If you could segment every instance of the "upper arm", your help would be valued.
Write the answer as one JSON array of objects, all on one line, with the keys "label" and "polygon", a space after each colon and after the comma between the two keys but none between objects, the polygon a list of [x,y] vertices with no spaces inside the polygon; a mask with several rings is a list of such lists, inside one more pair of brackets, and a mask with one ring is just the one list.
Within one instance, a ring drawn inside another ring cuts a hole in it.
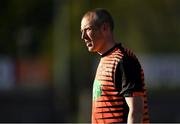
[{"label": "upper arm", "polygon": [[125,97],[126,102],[129,108],[128,116],[127,121],[129,123],[141,123],[143,120],[143,116],[144,108],[143,110],[144,106],[143,97],[141,96],[136,96],[134,97]]},{"label": "upper arm", "polygon": [[132,97],[125,97],[125,99],[130,111],[135,112],[143,112],[144,104],[143,96],[136,96]]}]

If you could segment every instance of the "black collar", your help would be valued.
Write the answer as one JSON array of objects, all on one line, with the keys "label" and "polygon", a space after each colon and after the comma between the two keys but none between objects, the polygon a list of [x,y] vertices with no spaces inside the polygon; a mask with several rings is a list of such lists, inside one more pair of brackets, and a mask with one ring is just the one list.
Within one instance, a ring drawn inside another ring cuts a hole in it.
[{"label": "black collar", "polygon": [[111,48],[101,55],[101,57],[107,56],[109,54],[117,47],[121,46],[121,43],[117,43],[119,44],[116,44]]}]

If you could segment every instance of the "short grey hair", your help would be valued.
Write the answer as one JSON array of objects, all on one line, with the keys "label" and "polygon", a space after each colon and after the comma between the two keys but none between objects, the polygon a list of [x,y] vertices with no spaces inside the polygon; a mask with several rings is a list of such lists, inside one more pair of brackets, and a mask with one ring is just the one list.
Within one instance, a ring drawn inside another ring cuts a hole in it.
[{"label": "short grey hair", "polygon": [[84,18],[85,17],[89,17],[93,18],[93,20],[96,26],[100,26],[104,23],[108,23],[112,32],[114,29],[114,21],[111,15],[106,9],[101,8],[97,8],[92,10],[91,10],[85,13],[83,17]]}]

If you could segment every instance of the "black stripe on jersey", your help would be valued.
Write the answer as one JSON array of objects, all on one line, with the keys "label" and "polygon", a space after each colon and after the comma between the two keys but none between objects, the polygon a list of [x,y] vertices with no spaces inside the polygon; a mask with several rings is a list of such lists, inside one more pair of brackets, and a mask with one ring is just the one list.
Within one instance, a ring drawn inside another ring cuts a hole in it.
[{"label": "black stripe on jersey", "polygon": [[147,122],[145,121],[149,122],[149,120],[150,119],[146,118],[142,120],[144,121]]},{"label": "black stripe on jersey", "polygon": [[125,110],[115,110],[113,111],[107,111],[101,112],[97,112],[97,114],[100,113],[120,113],[124,111]]},{"label": "black stripe on jersey", "polygon": [[98,108],[122,108],[123,107],[123,103],[122,105],[117,105],[107,106],[95,107]]},{"label": "black stripe on jersey", "polygon": [[97,117],[98,120],[103,119],[115,119],[116,118],[121,119],[123,115],[119,116],[108,117],[98,118]]},{"label": "black stripe on jersey", "polygon": [[99,74],[99,76],[102,76],[104,78],[111,78],[112,76],[105,74]]},{"label": "black stripe on jersey", "polygon": [[105,70],[106,73],[112,73],[113,71],[112,69],[111,71]]},{"label": "black stripe on jersey", "polygon": [[[99,81],[108,82],[112,82],[112,80],[108,80],[100,78],[98,78]],[[110,85],[108,86],[112,86],[114,85]],[[104,85],[107,86],[109,85]]]},{"label": "black stripe on jersey", "polygon": [[114,92],[119,92],[116,90],[107,90],[103,89],[101,90],[109,93]]},{"label": "black stripe on jersey", "polygon": [[110,67],[106,66],[106,68],[111,70],[111,71],[115,70],[115,67]]},{"label": "black stripe on jersey", "polygon": [[144,112],[144,115],[148,115],[148,112]]},{"label": "black stripe on jersey", "polygon": [[114,64],[114,61],[105,61],[101,63],[104,65],[108,64],[106,65],[110,65]]},{"label": "black stripe on jersey", "polygon": [[113,60],[116,59],[121,59],[123,57],[121,56],[120,56],[116,54],[113,56],[111,56],[107,57]]},{"label": "black stripe on jersey", "polygon": [[148,105],[146,103],[144,106],[144,109],[148,109]]},{"label": "black stripe on jersey", "polygon": [[110,95],[112,94],[106,94],[100,96],[116,96],[116,97],[119,96],[118,92],[116,95],[114,94]]},{"label": "black stripe on jersey", "polygon": [[149,102],[146,100],[143,102],[146,104]]},{"label": "black stripe on jersey", "polygon": [[99,102],[122,102],[122,99],[117,99],[113,100],[106,100],[96,101]]},{"label": "black stripe on jersey", "polygon": [[114,87],[114,85],[112,85],[102,84],[103,87]]}]

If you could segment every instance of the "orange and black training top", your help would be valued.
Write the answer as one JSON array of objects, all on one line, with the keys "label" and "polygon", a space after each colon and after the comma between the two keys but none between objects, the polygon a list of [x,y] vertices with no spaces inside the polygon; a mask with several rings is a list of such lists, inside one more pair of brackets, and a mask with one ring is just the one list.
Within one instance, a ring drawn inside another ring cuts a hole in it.
[{"label": "orange and black training top", "polygon": [[143,71],[139,62],[135,55],[129,50],[125,48],[120,44],[117,44],[112,48],[102,55],[98,66],[93,86],[93,94],[92,115],[92,123],[126,123],[129,110],[128,106],[125,100],[125,97],[136,96],[143,96],[144,98],[144,113],[143,120],[144,124],[149,122],[148,108],[147,101],[147,96],[144,81],[144,76]]}]

